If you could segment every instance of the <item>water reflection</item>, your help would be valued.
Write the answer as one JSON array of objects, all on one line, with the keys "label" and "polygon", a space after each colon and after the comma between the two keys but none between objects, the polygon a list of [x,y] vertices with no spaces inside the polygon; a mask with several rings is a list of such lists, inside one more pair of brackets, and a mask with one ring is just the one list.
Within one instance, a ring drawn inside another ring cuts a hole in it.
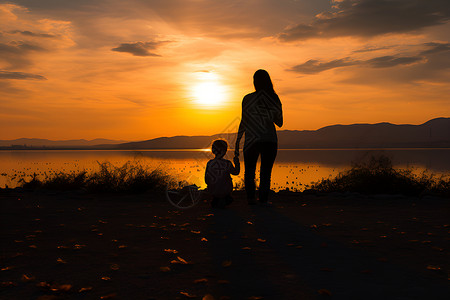
[{"label": "water reflection", "polygon": [[[98,162],[108,161],[115,165],[121,165],[130,160],[140,162],[152,168],[159,168],[181,179],[186,179],[200,186],[206,187],[203,179],[206,163],[212,156],[211,152],[200,149],[195,150],[145,150],[141,151],[69,150],[30,150],[0,151],[0,187],[8,186],[13,187],[17,185],[17,181],[21,178],[29,179],[32,174],[36,173],[40,177],[51,176],[60,172],[66,172],[86,170],[93,171],[98,169]],[[391,158],[395,167],[404,168],[413,168],[415,173],[419,173],[425,170],[439,174],[450,174],[450,149],[396,149],[382,150],[360,149],[309,149],[307,150],[279,150],[273,171],[272,182],[273,189],[278,190],[288,188],[295,190],[302,190],[312,182],[335,175],[342,171],[351,167],[351,163],[361,161],[368,156],[382,154],[386,155]],[[234,183],[242,184],[243,172],[238,177],[234,177]],[[232,152],[230,150],[227,159],[231,159]]]}]

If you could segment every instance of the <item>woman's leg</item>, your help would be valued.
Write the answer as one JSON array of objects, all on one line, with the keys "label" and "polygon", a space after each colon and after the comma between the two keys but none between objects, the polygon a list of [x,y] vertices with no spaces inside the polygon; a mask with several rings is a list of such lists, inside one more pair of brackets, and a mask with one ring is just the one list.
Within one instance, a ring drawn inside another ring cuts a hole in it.
[{"label": "woman's leg", "polygon": [[269,142],[265,142],[267,143],[262,143],[261,148],[261,156],[260,177],[259,198],[260,202],[267,202],[270,189],[271,174],[273,166],[277,153],[277,143]]},{"label": "woman's leg", "polygon": [[255,198],[255,188],[256,190],[255,182],[255,178],[256,166],[258,158],[260,153],[258,143],[255,143],[248,148],[249,149],[244,149],[243,153],[244,157],[245,172],[244,175],[245,189],[247,196],[248,202],[253,202]]}]

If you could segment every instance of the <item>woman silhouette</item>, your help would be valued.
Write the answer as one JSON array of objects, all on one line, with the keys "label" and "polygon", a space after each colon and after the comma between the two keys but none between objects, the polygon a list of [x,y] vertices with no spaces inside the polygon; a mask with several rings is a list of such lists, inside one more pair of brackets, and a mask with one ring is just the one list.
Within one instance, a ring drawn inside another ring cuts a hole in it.
[{"label": "woman silhouette", "polygon": [[235,151],[235,156],[239,157],[239,145],[241,139],[245,132],[245,138],[243,151],[245,171],[244,179],[247,198],[249,204],[256,204],[255,189],[255,178],[256,166],[258,158],[261,154],[260,176],[259,197],[260,203],[267,204],[270,187],[270,182],[272,169],[277,153],[277,136],[274,124],[279,127],[283,126],[282,104],[277,94],[275,93],[271,79],[267,71],[261,69],[256,71],[253,77],[255,92],[248,94],[243,98],[242,105],[242,116],[237,136]]}]

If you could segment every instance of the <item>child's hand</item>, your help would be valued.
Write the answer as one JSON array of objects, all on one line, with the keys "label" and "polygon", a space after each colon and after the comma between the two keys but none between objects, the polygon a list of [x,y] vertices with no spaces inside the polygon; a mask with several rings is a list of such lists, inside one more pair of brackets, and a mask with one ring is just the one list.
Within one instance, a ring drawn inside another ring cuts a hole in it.
[{"label": "child's hand", "polygon": [[241,162],[239,162],[239,157],[238,156],[234,156],[233,160],[236,166],[237,165]]}]

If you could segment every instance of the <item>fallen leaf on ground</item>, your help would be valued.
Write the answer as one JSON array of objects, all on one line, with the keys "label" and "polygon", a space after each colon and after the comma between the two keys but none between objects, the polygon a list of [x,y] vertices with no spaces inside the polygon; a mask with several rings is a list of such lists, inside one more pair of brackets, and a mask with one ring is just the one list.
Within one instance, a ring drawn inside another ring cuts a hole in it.
[{"label": "fallen leaf on ground", "polygon": [[177,255],[177,259],[176,260],[172,260],[171,263],[174,264],[190,264],[187,261],[182,258],[178,256]]},{"label": "fallen leaf on ground", "polygon": [[259,238],[256,240],[263,243],[267,241],[264,239]]},{"label": "fallen leaf on ground", "polygon": [[223,267],[227,267],[231,266],[232,262],[231,260],[225,260],[227,261],[223,261],[222,264]]},{"label": "fallen leaf on ground", "polygon": [[110,299],[115,297],[118,295],[115,293],[110,293],[112,294],[105,295],[100,297],[100,299]]},{"label": "fallen leaf on ground", "polygon": [[5,267],[0,270],[3,271],[10,270],[14,268],[13,266],[7,266],[9,267]]},{"label": "fallen leaf on ground", "polygon": [[201,241],[205,242],[209,241],[207,239],[203,237],[202,239],[201,237]]},{"label": "fallen leaf on ground", "polygon": [[78,292],[82,293],[81,292],[91,291],[93,288],[91,287],[82,287],[84,288],[80,288]]},{"label": "fallen leaf on ground", "polygon": [[35,280],[35,277],[30,275],[31,276],[24,274],[21,276],[21,280],[24,282],[27,282]]},{"label": "fallen leaf on ground", "polygon": [[174,253],[174,254],[178,253],[178,251],[173,249],[164,249],[164,251],[170,253]]},{"label": "fallen leaf on ground", "polygon": [[50,288],[51,285],[47,282],[40,282],[35,286],[42,288]]},{"label": "fallen leaf on ground", "polygon": [[208,281],[208,279],[206,278],[202,278],[194,280],[194,283],[207,283]]},{"label": "fallen leaf on ground", "polygon": [[198,296],[191,294],[190,294],[186,292],[181,291],[180,294],[184,295],[186,297],[191,298],[195,298]]},{"label": "fallen leaf on ground", "polygon": [[318,290],[318,293],[321,295],[331,296],[332,294],[329,290],[325,289],[322,289]]},{"label": "fallen leaf on ground", "polygon": [[161,270],[159,271],[166,272],[170,272],[171,271],[170,267],[164,266],[163,266],[159,268]]},{"label": "fallen leaf on ground", "polygon": [[112,278],[105,276],[101,277],[102,280],[108,281]]},{"label": "fallen leaf on ground", "polygon": [[428,264],[427,269],[432,270],[441,270],[441,267],[433,265],[429,265]]},{"label": "fallen leaf on ground", "polygon": [[68,262],[60,258],[58,258],[57,261],[58,263],[65,264]]},{"label": "fallen leaf on ground", "polygon": [[51,284],[51,291],[56,292],[60,291],[65,292],[69,291],[72,287],[72,285],[68,284],[60,284],[62,285],[57,284],[53,284],[52,286]]}]

